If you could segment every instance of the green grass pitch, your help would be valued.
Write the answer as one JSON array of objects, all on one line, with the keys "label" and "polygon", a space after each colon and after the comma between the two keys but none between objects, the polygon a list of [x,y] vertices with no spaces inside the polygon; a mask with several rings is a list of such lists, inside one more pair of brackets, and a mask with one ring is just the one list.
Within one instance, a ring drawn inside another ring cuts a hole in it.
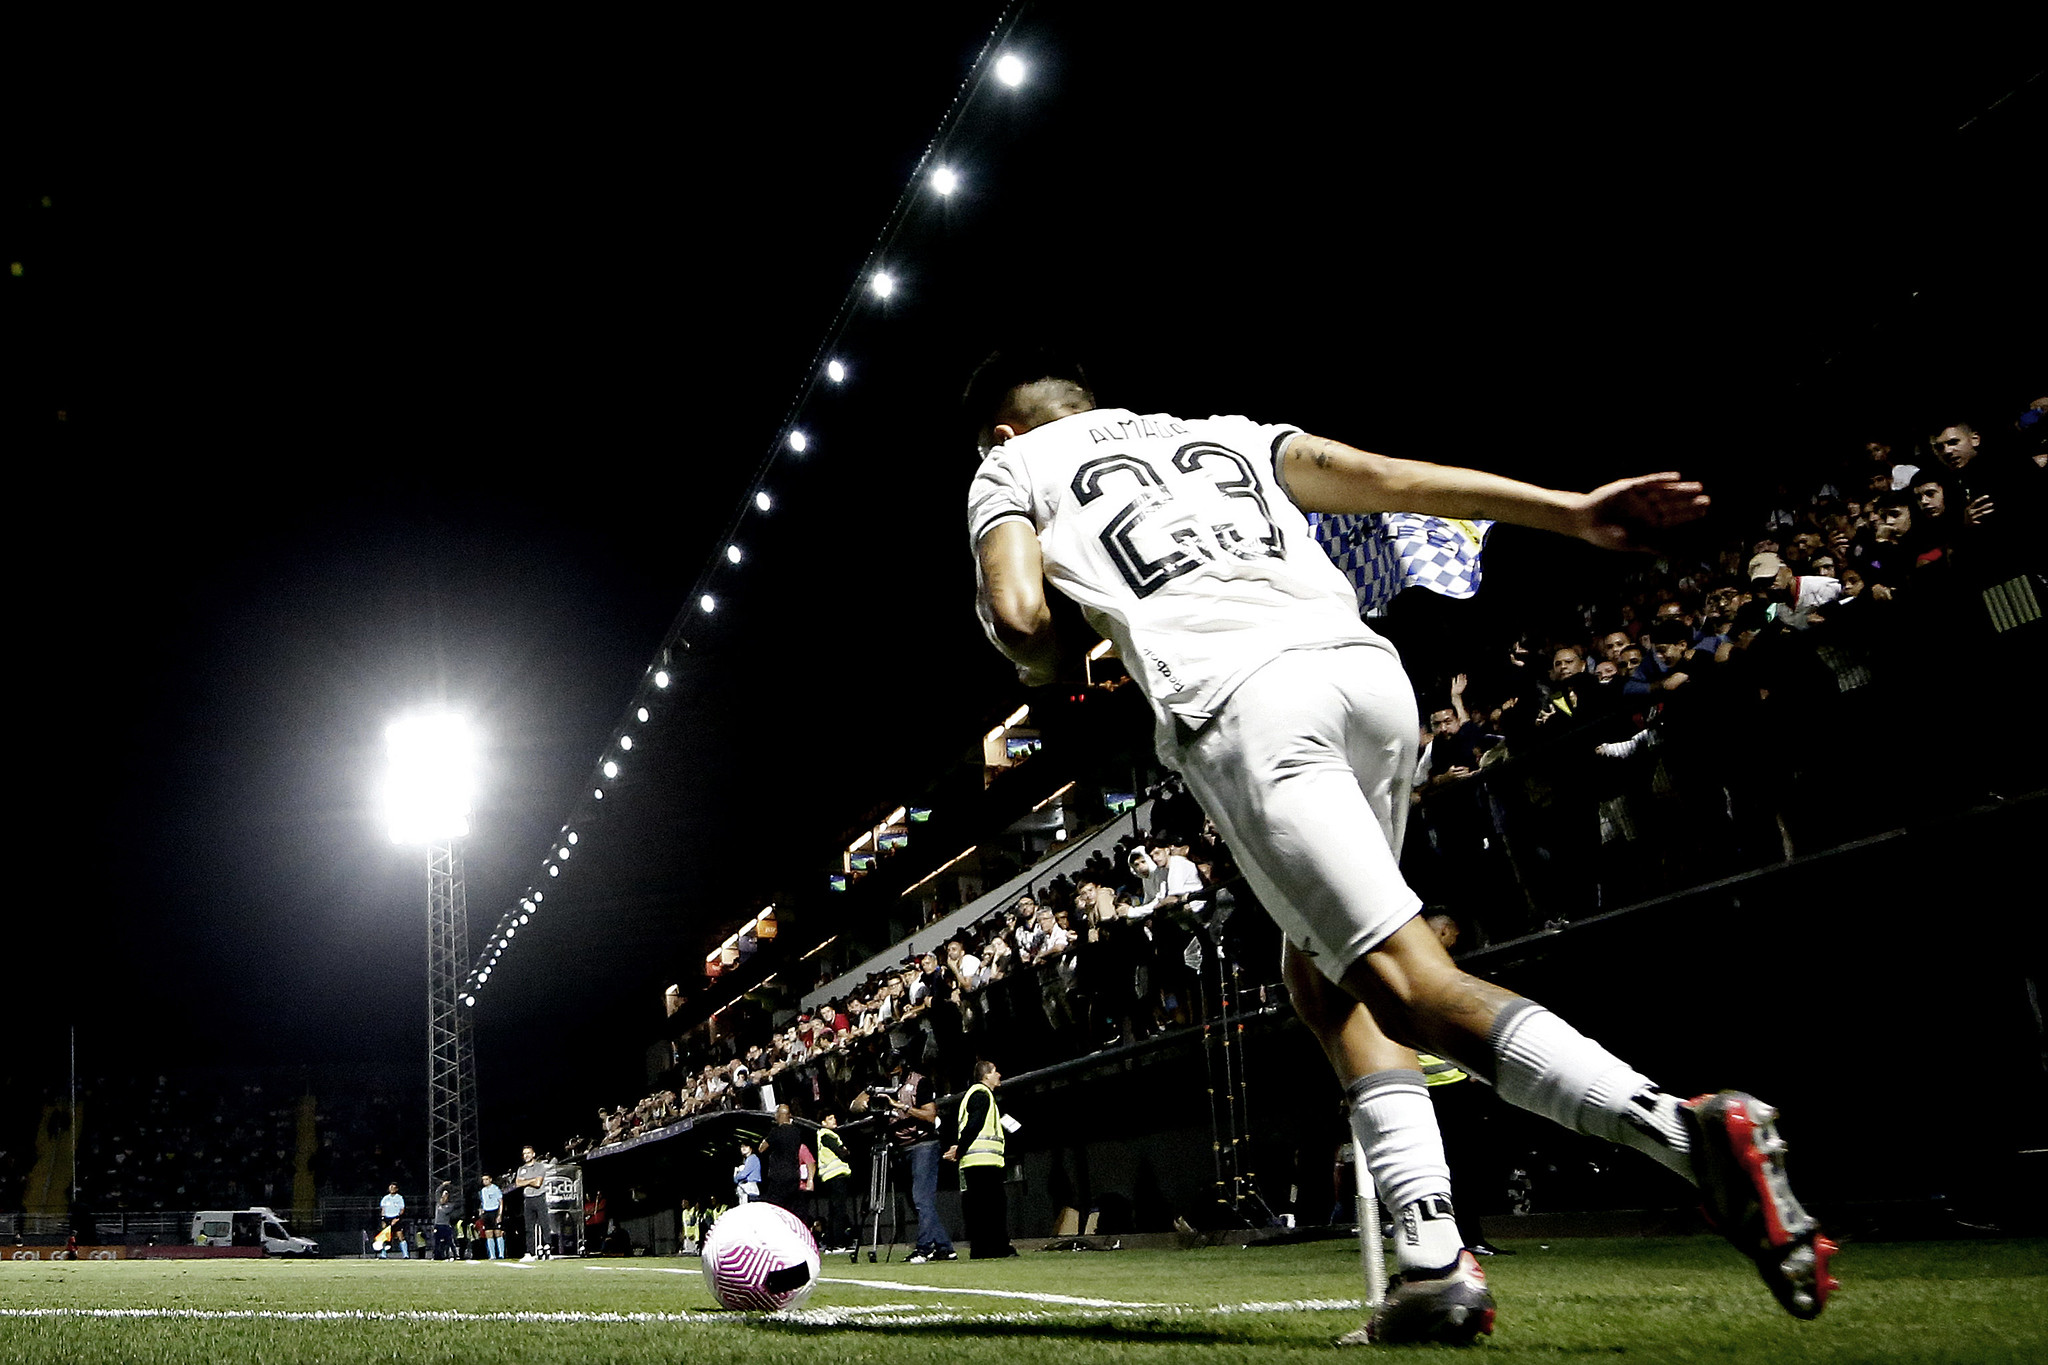
[{"label": "green grass pitch", "polygon": [[[801,1312],[786,1319],[716,1310],[692,1258],[490,1263],[212,1261],[208,1262],[0,1263],[0,1361],[69,1362],[506,1362],[888,1362],[892,1365],[968,1360],[1081,1365],[1097,1362],[1241,1362],[1327,1357],[1333,1339],[1362,1321],[1357,1244],[1338,1241],[1280,1247],[1030,1254],[1012,1261],[919,1266],[826,1260],[824,1281]],[[1688,1238],[1529,1242],[1486,1265],[1501,1308],[1497,1335],[1477,1349],[1499,1361],[1946,1362],[1962,1365],[2048,1361],[2048,1242],[2029,1241],[1851,1245],[1837,1262],[1845,1287],[1819,1322],[1798,1323],[1781,1313],[1747,1265],[1715,1240]]]}]

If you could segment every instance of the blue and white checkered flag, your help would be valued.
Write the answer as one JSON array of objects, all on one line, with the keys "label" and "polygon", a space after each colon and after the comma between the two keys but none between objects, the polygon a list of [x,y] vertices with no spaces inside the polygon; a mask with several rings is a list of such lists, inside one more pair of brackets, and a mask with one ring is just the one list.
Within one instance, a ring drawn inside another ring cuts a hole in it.
[{"label": "blue and white checkered flag", "polygon": [[1415,585],[1452,598],[1470,598],[1480,589],[1482,549],[1493,522],[1449,519],[1405,513],[1318,515],[1312,523],[1313,534],[1337,567],[1351,579],[1357,594],[1361,616],[1381,613],[1396,594]]}]

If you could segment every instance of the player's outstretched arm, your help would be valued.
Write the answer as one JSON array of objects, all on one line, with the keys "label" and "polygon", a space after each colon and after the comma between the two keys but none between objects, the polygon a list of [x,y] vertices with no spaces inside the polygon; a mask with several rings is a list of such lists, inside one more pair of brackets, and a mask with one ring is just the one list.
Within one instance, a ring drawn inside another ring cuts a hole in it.
[{"label": "player's outstretched arm", "polygon": [[1051,613],[1046,600],[1042,556],[1035,530],[1023,520],[1013,518],[996,523],[983,537],[978,548],[980,564],[978,613],[992,642],[1018,666],[1019,676],[1027,685],[1045,685],[1055,680],[1056,642]]},{"label": "player's outstretched arm", "polygon": [[1339,513],[1401,511],[1448,518],[1503,521],[1572,536],[1611,550],[1645,549],[1656,533],[1702,517],[1710,503],[1701,485],[1669,471],[1616,481],[1584,494],[1547,489],[1475,470],[1393,458],[1359,450],[1336,441],[1303,433],[1286,444],[1278,464],[1278,474],[1299,506],[1308,511]]}]

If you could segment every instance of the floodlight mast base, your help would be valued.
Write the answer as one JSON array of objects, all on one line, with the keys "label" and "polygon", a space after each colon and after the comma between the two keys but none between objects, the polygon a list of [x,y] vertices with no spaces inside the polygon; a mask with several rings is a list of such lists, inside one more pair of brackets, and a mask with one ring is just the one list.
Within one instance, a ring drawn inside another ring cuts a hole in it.
[{"label": "floodlight mast base", "polygon": [[428,1111],[428,1187],[425,1194],[430,1206],[436,1201],[441,1182],[452,1182],[459,1203],[482,1175],[474,1046],[471,1012],[463,1003],[463,988],[469,962],[463,868],[459,841],[450,839],[435,842],[429,851],[427,886],[428,1009],[427,1013]]}]

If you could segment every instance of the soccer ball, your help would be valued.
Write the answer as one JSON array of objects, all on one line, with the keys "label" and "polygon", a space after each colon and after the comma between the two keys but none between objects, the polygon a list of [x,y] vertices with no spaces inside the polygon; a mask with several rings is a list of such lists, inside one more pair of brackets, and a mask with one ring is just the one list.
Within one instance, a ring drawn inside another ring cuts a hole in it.
[{"label": "soccer ball", "polygon": [[820,1273],[820,1253],[810,1230],[796,1216],[775,1204],[749,1201],[719,1216],[706,1238],[700,1255],[706,1279],[717,1302],[730,1309],[772,1311],[798,1307],[811,1295]]}]

